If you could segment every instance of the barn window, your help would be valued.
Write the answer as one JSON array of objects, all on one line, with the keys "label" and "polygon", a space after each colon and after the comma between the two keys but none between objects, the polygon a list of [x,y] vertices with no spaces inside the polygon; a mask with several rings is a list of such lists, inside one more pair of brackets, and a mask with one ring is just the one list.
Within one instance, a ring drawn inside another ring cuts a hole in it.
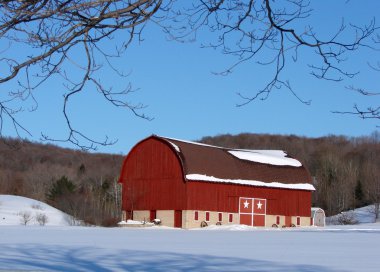
[{"label": "barn window", "polygon": [[276,219],[276,224],[279,225],[280,225],[280,216],[277,216]]},{"label": "barn window", "polygon": [[222,213],[218,213],[218,221],[221,222],[223,221],[223,214]]},{"label": "barn window", "polygon": [[301,225],[300,224],[300,217],[297,217],[297,226]]},{"label": "barn window", "polygon": [[194,220],[197,221],[198,221],[198,217],[199,213],[200,212],[196,211],[194,213]]},{"label": "barn window", "polygon": [[150,220],[151,222],[158,217],[156,215],[156,210],[150,210]]},{"label": "barn window", "polygon": [[210,212],[206,212],[206,221],[205,219],[206,222],[210,221]]},{"label": "barn window", "polygon": [[229,223],[232,223],[233,221],[233,214],[229,214]]}]

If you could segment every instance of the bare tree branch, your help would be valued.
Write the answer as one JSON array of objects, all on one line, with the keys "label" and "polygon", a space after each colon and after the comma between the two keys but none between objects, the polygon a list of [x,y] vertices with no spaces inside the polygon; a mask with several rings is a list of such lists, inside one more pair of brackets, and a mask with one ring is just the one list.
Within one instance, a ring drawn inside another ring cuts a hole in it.
[{"label": "bare tree branch", "polygon": [[[17,82],[17,88],[8,91],[9,98],[0,100],[0,136],[3,131],[4,119],[9,119],[12,123],[17,134],[21,129],[24,133],[31,134],[17,119],[16,114],[24,109],[23,102],[29,99],[33,102],[33,106],[28,110],[34,110],[39,106],[32,93],[47,81],[57,77],[62,79],[67,92],[64,96],[63,107],[63,113],[68,131],[68,136],[62,140],[51,138],[43,133],[42,139],[69,142],[83,149],[95,149],[97,145],[108,145],[116,142],[107,140],[98,141],[87,136],[73,126],[69,112],[69,99],[86,89],[94,89],[103,94],[105,99],[114,105],[129,109],[134,115],[150,120],[139,111],[145,107],[139,104],[135,105],[126,101],[124,97],[131,92],[131,86],[126,88],[130,91],[113,92],[111,87],[104,86],[96,77],[96,73],[103,69],[104,65],[100,63],[100,59],[104,60],[106,65],[119,76],[127,76],[112,64],[112,58],[121,56],[135,36],[139,37],[144,25],[161,8],[162,0],[134,0],[124,1],[88,0],[84,1],[76,0],[58,0],[24,1],[10,0],[0,2],[0,49],[2,53],[0,57],[0,67],[5,68],[0,76],[0,86],[13,86]],[[107,53],[101,41],[105,40],[113,41],[115,33],[124,33],[124,38],[120,47],[116,47],[114,52]],[[12,46],[21,44],[25,51],[15,55]],[[81,59],[71,57],[82,48],[85,52]],[[79,74],[74,75],[71,71],[73,68],[82,73],[78,82]]]},{"label": "bare tree branch", "polygon": [[[349,52],[355,51],[362,47],[370,47],[366,42],[370,40],[377,28],[373,19],[369,24],[361,27],[353,25],[348,26],[343,22],[336,32],[329,39],[324,39],[313,30],[312,26],[306,25],[302,30],[294,27],[294,22],[299,22],[310,16],[312,12],[309,1],[305,0],[288,0],[284,1],[262,0],[258,1],[214,0],[196,0],[185,10],[172,8],[170,19],[172,23],[158,22],[172,39],[179,41],[196,38],[198,32],[206,28],[216,37],[214,41],[201,45],[206,48],[219,49],[224,54],[237,57],[237,61],[218,74],[223,75],[228,75],[238,66],[248,61],[267,66],[273,69],[272,75],[263,88],[257,88],[254,94],[245,95],[237,93],[244,101],[237,106],[246,105],[257,99],[264,100],[268,98],[273,91],[283,88],[288,91],[303,103],[310,105],[310,101],[303,101],[290,86],[289,80],[283,78],[283,73],[289,60],[298,61],[298,51],[302,48],[307,50],[316,57],[309,65],[311,75],[323,80],[341,81],[345,78],[353,78],[359,71],[347,71],[342,64],[346,59]],[[348,32],[348,28],[355,33],[348,42],[341,36]],[[262,60],[263,56],[269,60]]]}]

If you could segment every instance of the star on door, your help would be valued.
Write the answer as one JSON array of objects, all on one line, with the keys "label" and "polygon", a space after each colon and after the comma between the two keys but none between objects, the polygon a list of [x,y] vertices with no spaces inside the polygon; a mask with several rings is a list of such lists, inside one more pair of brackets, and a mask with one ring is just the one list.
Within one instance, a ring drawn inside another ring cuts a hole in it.
[{"label": "star on door", "polygon": [[262,204],[260,200],[257,204],[257,208],[260,209],[261,209],[263,204]]},{"label": "star on door", "polygon": [[249,202],[247,200],[242,204],[244,204],[244,208],[248,208],[249,206]]}]

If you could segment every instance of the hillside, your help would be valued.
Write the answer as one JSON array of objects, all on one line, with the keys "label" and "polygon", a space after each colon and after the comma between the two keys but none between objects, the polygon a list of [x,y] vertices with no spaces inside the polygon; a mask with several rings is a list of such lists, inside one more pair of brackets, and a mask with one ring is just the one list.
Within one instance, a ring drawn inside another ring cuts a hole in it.
[{"label": "hillside", "polygon": [[46,202],[59,209],[87,221],[92,224],[105,225],[114,224],[118,220],[120,212],[120,190],[117,180],[123,158],[121,155],[99,154],[67,149],[48,144],[32,143],[32,142],[6,138],[0,141],[0,194],[19,195]]},{"label": "hillside", "polygon": [[9,225],[26,225],[61,226],[67,226],[73,223],[70,216],[47,204],[36,200],[24,197],[9,195],[0,195],[0,226]]},{"label": "hillside", "polygon": [[[60,148],[56,146],[6,138],[0,141],[0,194],[20,195],[42,201],[92,224],[109,226],[117,223],[120,217],[120,188],[117,181],[123,159],[121,155],[91,153],[75,150]],[[324,209],[329,216],[348,210],[374,203],[380,203],[380,138],[380,134],[375,132],[370,137],[350,138],[339,136],[331,136],[319,138],[310,138],[291,135],[273,135],[257,134],[221,135],[213,137],[204,137],[198,141],[208,144],[233,148],[252,149],[279,149],[284,150],[301,161],[309,170],[314,179],[315,186],[317,190],[313,195],[313,206],[318,206]]]}]

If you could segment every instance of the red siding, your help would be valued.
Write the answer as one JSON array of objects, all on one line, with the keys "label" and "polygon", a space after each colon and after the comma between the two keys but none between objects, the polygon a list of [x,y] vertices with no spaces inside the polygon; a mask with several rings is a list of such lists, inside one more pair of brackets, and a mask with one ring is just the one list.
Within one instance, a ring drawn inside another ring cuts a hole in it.
[{"label": "red siding", "polygon": [[136,145],[127,156],[123,164],[120,180],[123,185],[123,203],[122,208],[127,211],[136,210],[186,210],[185,185],[183,178],[181,164],[176,154],[172,151],[171,146],[157,139],[148,139]]},{"label": "red siding", "polygon": [[237,213],[239,210],[239,197],[258,198],[267,199],[266,213],[270,215],[306,216],[310,216],[311,200],[311,191],[297,190],[257,187],[238,185],[204,182],[189,181],[187,184],[187,207],[191,210],[202,210],[226,212],[232,212]]}]

